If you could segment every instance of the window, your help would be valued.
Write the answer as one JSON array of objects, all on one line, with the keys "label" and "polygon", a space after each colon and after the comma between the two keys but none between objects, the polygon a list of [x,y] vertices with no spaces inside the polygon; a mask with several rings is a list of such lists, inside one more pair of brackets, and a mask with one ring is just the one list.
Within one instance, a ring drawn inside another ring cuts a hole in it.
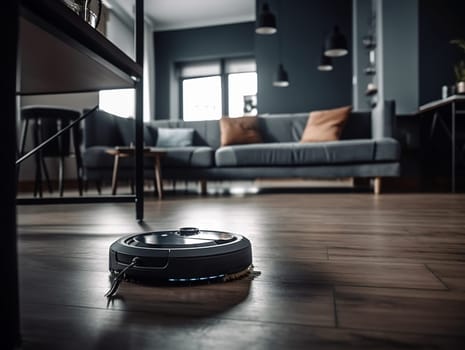
[{"label": "window", "polygon": [[257,76],[256,72],[251,72],[249,73],[234,73],[228,75],[228,115],[231,117],[237,117],[245,115],[256,115],[257,113],[256,103],[257,83]]},{"label": "window", "polygon": [[135,114],[135,93],[134,89],[117,89],[113,90],[103,90],[99,91],[99,108],[109,113],[123,117],[127,118],[131,117],[133,118]]},{"label": "window", "polygon": [[210,120],[219,119],[222,115],[221,76],[210,76],[212,77],[192,78],[182,80],[183,112],[184,120]]},{"label": "window", "polygon": [[181,89],[180,94],[182,116],[185,121],[218,119],[225,115],[235,117],[257,114],[256,102],[257,86],[257,78],[255,61],[251,58],[236,58],[208,61],[183,63],[178,65],[178,71]]}]

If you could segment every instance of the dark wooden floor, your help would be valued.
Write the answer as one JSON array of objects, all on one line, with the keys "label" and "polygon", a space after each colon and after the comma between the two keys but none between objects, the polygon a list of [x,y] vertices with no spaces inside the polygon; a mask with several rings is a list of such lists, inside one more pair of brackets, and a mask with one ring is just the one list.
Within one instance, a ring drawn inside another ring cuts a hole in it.
[{"label": "dark wooden floor", "polygon": [[[465,194],[388,194],[377,196],[367,193],[307,193],[303,194],[270,193],[241,196],[223,196],[169,195],[162,202],[147,196],[145,226],[135,222],[134,205],[110,204],[18,207],[19,255],[23,349],[462,349],[465,342]],[[245,279],[226,283],[184,287],[157,287],[123,283],[115,300],[108,305],[104,294],[109,286],[107,258],[109,245],[123,234],[153,230],[173,229],[184,226],[194,226],[204,229],[229,231],[244,234],[252,241],[255,268],[263,273],[253,280]]]}]

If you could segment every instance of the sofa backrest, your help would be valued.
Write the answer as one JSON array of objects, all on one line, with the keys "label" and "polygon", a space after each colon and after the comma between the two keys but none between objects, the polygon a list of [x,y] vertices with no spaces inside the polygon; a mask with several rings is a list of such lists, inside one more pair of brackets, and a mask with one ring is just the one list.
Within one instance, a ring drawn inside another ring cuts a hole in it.
[{"label": "sofa backrest", "polygon": [[[265,142],[296,142],[300,141],[303,132],[307,123],[309,117],[309,113],[298,113],[294,114],[283,114],[263,115],[259,116],[259,124]],[[371,138],[371,116],[369,112],[352,112],[349,117],[344,127],[341,135],[341,139],[352,139]]]},{"label": "sofa backrest", "polygon": [[[85,147],[100,145],[116,146],[121,145],[128,145],[134,141],[134,120],[118,117],[100,110],[85,119],[84,138]],[[218,120],[190,121],[157,120],[144,124],[144,144],[149,145],[155,145],[157,137],[157,128],[191,128],[195,130],[193,144],[197,146],[209,146],[215,149],[220,147],[220,130]],[[308,120],[309,113],[297,113],[293,114],[282,114],[262,115],[258,116],[259,125],[264,142],[294,142],[299,141]],[[341,139],[371,138],[371,114],[367,112],[352,112],[342,132]]]},{"label": "sofa backrest", "polygon": [[[97,110],[84,119],[84,147],[99,146],[127,146],[131,144],[135,144],[135,131],[134,133],[135,121],[131,118],[125,118],[114,115],[101,110]],[[148,145],[154,145],[155,136],[153,131],[148,124],[144,124],[144,143]],[[85,114],[88,110],[84,110]]]},{"label": "sofa backrest", "polygon": [[[264,142],[294,142],[299,141],[309,117],[309,113],[297,113],[293,114],[282,114],[262,115],[258,116],[259,126]],[[156,128],[192,128],[195,130],[194,137],[194,145],[199,146],[209,146],[216,149],[220,146],[220,135],[219,122],[215,120],[189,122],[180,120],[176,121],[168,120],[151,121],[149,124],[153,129],[156,135]],[[349,117],[341,135],[341,139],[371,138],[371,116],[369,112],[353,112]]]}]

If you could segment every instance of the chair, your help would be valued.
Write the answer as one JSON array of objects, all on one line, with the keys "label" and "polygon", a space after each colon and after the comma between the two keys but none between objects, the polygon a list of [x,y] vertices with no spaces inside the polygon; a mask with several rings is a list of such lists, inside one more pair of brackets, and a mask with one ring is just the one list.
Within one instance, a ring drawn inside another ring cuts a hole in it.
[{"label": "chair", "polygon": [[[73,121],[80,117],[81,113],[75,110],[58,107],[40,106],[29,106],[21,109],[20,117],[22,124],[22,128],[20,142],[20,156],[25,154],[26,141],[28,132],[29,125],[31,125],[32,131],[32,144],[34,148],[36,147]],[[72,155],[70,148],[70,133],[66,132],[61,135],[52,141],[34,155],[35,161],[35,174],[34,197],[38,194],[42,198],[42,175],[44,175],[48,186],[49,192],[52,193],[52,188],[48,172],[45,161],[45,157],[55,157],[59,159],[59,194],[63,197],[64,185],[64,170],[65,166],[64,162],[65,158]],[[82,161],[80,149],[81,138],[79,124],[70,129],[71,130],[76,163],[79,195],[82,195]],[[18,166],[18,177],[19,175],[19,164]]]}]

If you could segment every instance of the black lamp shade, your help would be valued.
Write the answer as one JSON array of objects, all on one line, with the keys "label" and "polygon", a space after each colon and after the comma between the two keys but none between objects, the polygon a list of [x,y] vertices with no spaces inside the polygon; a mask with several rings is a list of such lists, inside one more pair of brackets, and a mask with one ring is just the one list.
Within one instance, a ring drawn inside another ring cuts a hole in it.
[{"label": "black lamp shade", "polygon": [[270,9],[267,3],[264,3],[258,20],[258,25],[255,30],[257,34],[269,35],[277,32],[276,22],[276,18],[275,17],[270,11]]},{"label": "black lamp shade", "polygon": [[324,55],[324,50],[321,55],[319,64],[317,68],[321,71],[332,71],[333,69],[332,59],[329,57]]},{"label": "black lamp shade", "polygon": [[335,26],[332,32],[328,36],[325,41],[325,49],[324,54],[329,57],[340,57],[345,55],[348,53],[346,37],[342,34],[337,26]]},{"label": "black lamp shade", "polygon": [[273,82],[273,86],[278,87],[285,87],[289,86],[289,82],[288,75],[285,69],[284,68],[283,64],[279,64],[274,81]]}]

